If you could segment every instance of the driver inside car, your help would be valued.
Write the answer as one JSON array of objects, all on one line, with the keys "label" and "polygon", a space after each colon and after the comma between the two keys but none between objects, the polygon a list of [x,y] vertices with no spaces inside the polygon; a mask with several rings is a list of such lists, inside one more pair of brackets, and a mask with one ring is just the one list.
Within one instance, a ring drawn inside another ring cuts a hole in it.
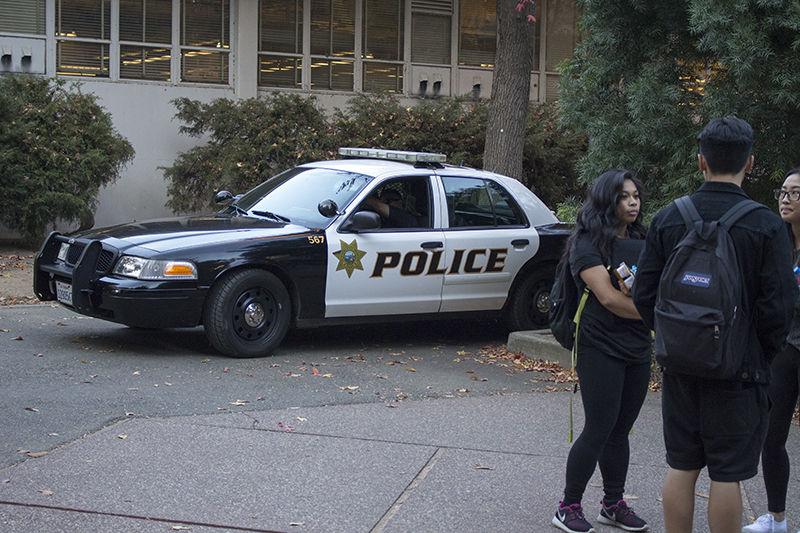
[{"label": "driver inside car", "polygon": [[403,204],[403,200],[401,195],[397,190],[387,188],[382,190],[377,197],[373,196],[369,196],[365,201],[367,207],[379,214],[385,228],[402,228],[415,227],[419,226],[417,217],[405,210]]}]

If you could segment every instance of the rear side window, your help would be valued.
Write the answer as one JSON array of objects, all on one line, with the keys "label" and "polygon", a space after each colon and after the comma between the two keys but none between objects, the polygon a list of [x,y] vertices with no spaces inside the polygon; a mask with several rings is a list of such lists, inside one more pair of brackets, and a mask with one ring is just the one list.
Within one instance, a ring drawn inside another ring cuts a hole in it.
[{"label": "rear side window", "polygon": [[493,227],[522,226],[526,224],[525,219],[519,206],[502,186],[489,180],[477,178],[443,177],[442,179],[446,195],[448,211],[449,226],[453,228],[476,227]]}]

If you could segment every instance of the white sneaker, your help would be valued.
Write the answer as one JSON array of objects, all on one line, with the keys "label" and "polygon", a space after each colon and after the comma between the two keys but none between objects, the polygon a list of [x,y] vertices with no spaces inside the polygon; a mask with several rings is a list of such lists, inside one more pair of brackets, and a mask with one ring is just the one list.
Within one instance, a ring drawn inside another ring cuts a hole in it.
[{"label": "white sneaker", "polygon": [[775,520],[772,514],[767,513],[758,517],[755,522],[742,528],[742,533],[787,533],[787,525],[785,519],[779,522]]}]

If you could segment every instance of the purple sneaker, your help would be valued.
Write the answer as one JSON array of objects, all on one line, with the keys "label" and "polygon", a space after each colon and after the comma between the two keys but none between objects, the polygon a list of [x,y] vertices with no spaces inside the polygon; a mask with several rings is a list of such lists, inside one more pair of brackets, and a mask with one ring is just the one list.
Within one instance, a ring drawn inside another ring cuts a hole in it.
[{"label": "purple sneaker", "polygon": [[650,528],[645,521],[636,515],[633,509],[629,507],[624,500],[620,500],[615,504],[607,507],[605,503],[601,503],[601,510],[597,519],[600,523],[617,527],[627,531],[639,532],[646,531]]},{"label": "purple sneaker", "polygon": [[585,519],[580,502],[566,506],[561,502],[557,511],[551,522],[556,527],[568,533],[596,533],[591,524]]}]

